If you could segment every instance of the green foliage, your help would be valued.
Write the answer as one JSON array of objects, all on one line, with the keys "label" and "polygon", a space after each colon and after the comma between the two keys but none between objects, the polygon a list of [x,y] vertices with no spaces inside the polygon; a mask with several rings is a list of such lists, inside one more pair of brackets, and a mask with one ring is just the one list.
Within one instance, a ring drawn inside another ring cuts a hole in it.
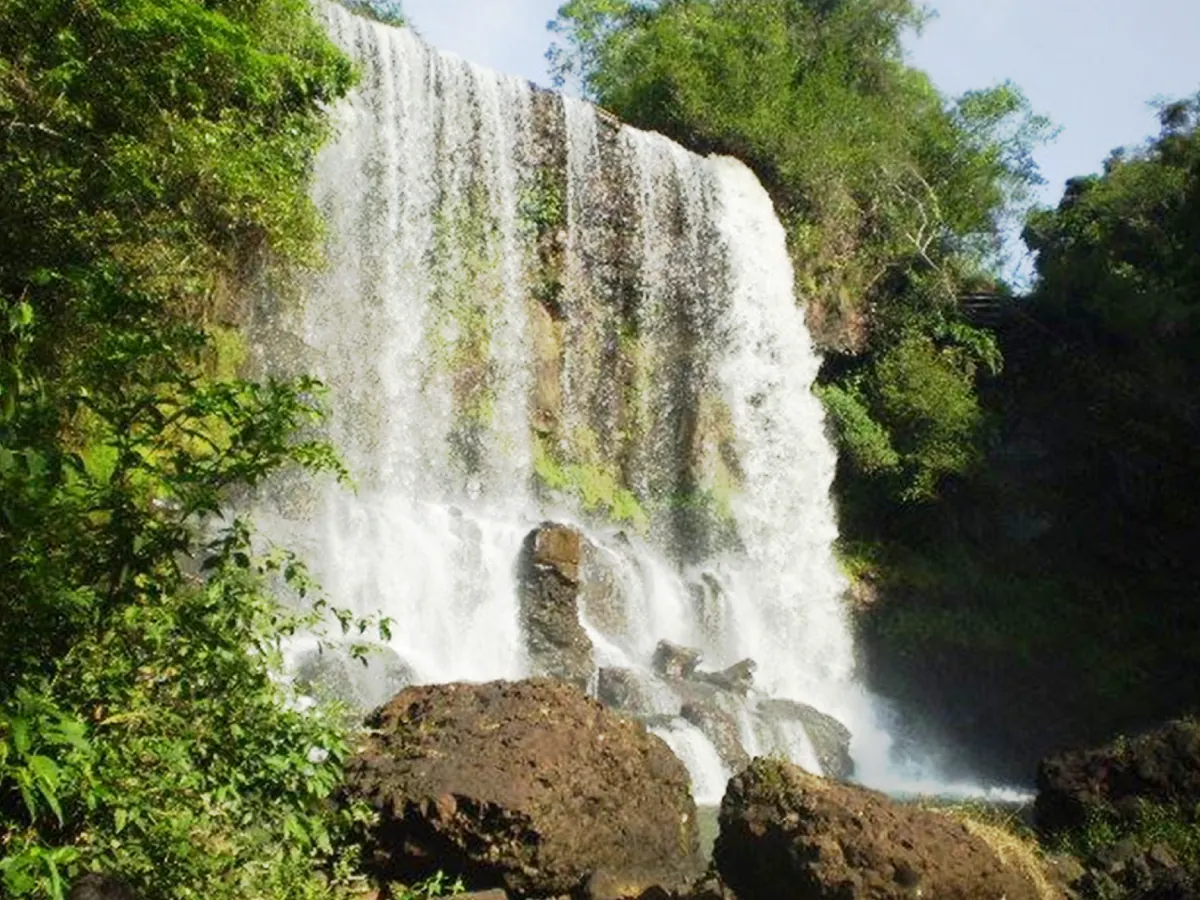
[{"label": "green foliage", "polygon": [[429,878],[412,886],[393,885],[391,889],[391,896],[396,900],[432,900],[439,897],[457,895],[466,891],[461,879],[450,880],[444,873],[439,872]]},{"label": "green foliage", "polygon": [[878,358],[872,373],[879,419],[888,425],[906,473],[906,482],[901,494],[905,499],[926,499],[933,496],[938,483],[947,475],[964,473],[976,458],[974,435],[980,423],[981,414],[968,371],[954,350],[939,348],[926,338],[916,337],[903,341]]},{"label": "green foliage", "polygon": [[522,223],[530,229],[535,237],[541,237],[550,231],[559,229],[566,224],[567,206],[563,188],[552,176],[549,172],[544,169],[539,171],[534,183],[522,194],[519,205],[519,215]]},{"label": "green foliage", "polygon": [[1095,860],[1121,841],[1131,842],[1143,851],[1156,846],[1166,847],[1185,870],[1192,872],[1200,871],[1200,821],[1197,810],[1175,804],[1159,803],[1139,799],[1134,808],[1123,815],[1097,810],[1092,812],[1085,827],[1078,831],[1064,833],[1055,839],[1056,851],[1075,855],[1089,861]]},{"label": "green foliage", "polygon": [[1200,525],[1200,465],[1187,449],[1200,440],[1200,399],[1195,390],[1200,368],[1195,349],[1200,336],[1200,170],[1200,97],[1163,107],[1163,133],[1139,151],[1114,153],[1101,175],[1071,181],[1058,208],[1031,216],[1024,236],[1037,255],[1037,284],[1027,309],[1038,330],[1029,337],[1025,351],[1046,377],[1038,405],[1056,418],[1055,444],[1074,461],[1061,475],[1058,495],[1063,506],[1086,512],[1080,533],[1106,556],[1147,576],[1195,572],[1192,536]]},{"label": "green foliage", "polygon": [[873,419],[868,409],[855,393],[835,384],[827,384],[816,389],[834,426],[840,445],[848,455],[852,464],[865,475],[873,475],[896,470],[901,461],[886,430]]},{"label": "green foliage", "polygon": [[[252,544],[249,527],[222,517],[231,498],[289,465],[342,475],[332,448],[312,436],[324,417],[320,386],[310,378],[256,383],[235,378],[243,352],[228,319],[241,276],[269,260],[280,277],[289,265],[315,262],[319,222],[305,191],[311,163],[327,128],[322,108],[349,88],[352,67],[320,33],[306,0],[115,0],[101,4],[11,0],[0,5],[0,368],[0,858],[0,892],[9,897],[61,897],[71,878],[89,868],[119,874],[147,898],[329,898],[352,880],[353,850],[336,849],[356,812],[334,813],[327,802],[349,749],[337,710],[302,711],[279,676],[281,642],[300,628],[316,628],[329,611],[293,557]],[[342,614],[342,624],[364,640],[371,623]]]},{"label": "green foliage", "polygon": [[915,332],[874,358],[868,371],[818,388],[849,462],[862,477],[884,479],[888,493],[910,503],[936,499],[938,487],[948,476],[963,476],[979,458],[977,437],[984,418],[972,385],[975,368],[972,355],[960,344],[941,345]]},{"label": "green foliage", "polygon": [[[1200,705],[1193,673],[1200,659],[1194,636],[1200,623],[1195,587],[1200,575],[1194,537],[1200,530],[1200,466],[1192,449],[1200,442],[1196,352],[1200,275],[1194,250],[1200,239],[1200,101],[1190,100],[1164,107],[1163,132],[1139,149],[1114,154],[1101,174],[1071,181],[1057,209],[1039,211],[1030,218],[1025,237],[1037,254],[1037,281],[1029,297],[1012,300],[996,334],[1005,359],[1004,372],[984,384],[982,460],[943,485],[940,501],[886,511],[862,479],[843,478],[842,528],[855,573],[882,599],[865,611],[862,631],[882,690],[907,694],[913,715],[922,716],[932,692],[944,697],[948,708],[939,724],[952,732],[966,711],[988,703],[992,720],[975,722],[965,738],[983,754],[1014,746],[1026,766],[1045,746],[1037,736],[1049,721],[1063,743],[1121,729],[1137,729]],[[951,342],[986,367],[989,348],[956,337]],[[873,403],[876,384],[864,378],[857,398]]]},{"label": "green foliage", "polygon": [[562,492],[575,497],[586,511],[603,512],[611,522],[628,522],[641,531],[649,526],[649,518],[635,495],[621,485],[618,475],[610,467],[600,464],[563,464],[556,460],[540,439],[535,444],[535,473],[540,483],[551,491]]}]

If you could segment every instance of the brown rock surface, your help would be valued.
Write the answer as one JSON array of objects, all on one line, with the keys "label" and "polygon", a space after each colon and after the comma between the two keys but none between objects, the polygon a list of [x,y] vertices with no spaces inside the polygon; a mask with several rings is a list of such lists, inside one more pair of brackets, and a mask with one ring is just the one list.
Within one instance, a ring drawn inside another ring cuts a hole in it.
[{"label": "brown rock surface", "polygon": [[595,666],[592,644],[579,620],[580,581],[579,570],[583,537],[578,531],[567,526],[545,522],[526,537],[518,563],[521,622],[533,670],[536,674],[550,676],[585,690]]},{"label": "brown rock surface", "polygon": [[460,684],[408,688],[369,719],[373,734],[361,754],[348,765],[347,797],[363,799],[379,813],[380,821],[372,836],[371,865],[380,879],[412,882],[440,870],[460,874],[473,889],[503,887],[513,898],[559,896],[605,900],[641,896],[656,886],[675,892],[693,880],[701,867],[695,811],[686,770],[660,739],[564,684],[540,678],[516,683]]},{"label": "brown rock surface", "polygon": [[965,825],[944,814],[903,806],[879,793],[822,779],[780,760],[756,759],[747,770],[732,779],[722,804],[714,861],[723,881],[743,900],[907,900],[917,897],[951,900],[1037,900],[1042,894],[1032,876],[1003,861],[994,849]]}]

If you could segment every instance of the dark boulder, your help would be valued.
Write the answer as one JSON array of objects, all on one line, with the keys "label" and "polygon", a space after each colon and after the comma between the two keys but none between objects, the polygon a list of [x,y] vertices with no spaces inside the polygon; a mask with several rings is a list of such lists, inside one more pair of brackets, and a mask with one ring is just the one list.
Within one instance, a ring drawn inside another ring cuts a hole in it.
[{"label": "dark boulder", "polygon": [[595,668],[592,644],[580,622],[579,607],[581,590],[580,571],[583,537],[576,529],[547,522],[526,536],[518,562],[520,615],[533,673],[556,678],[585,690]]},{"label": "dark boulder", "polygon": [[608,707],[642,718],[655,715],[658,711],[654,708],[641,677],[633,669],[610,667],[606,667],[599,670],[597,681],[597,698]]},{"label": "dark boulder", "polygon": [[695,672],[693,677],[711,684],[723,690],[731,692],[744,697],[753,685],[757,665],[753,659],[745,659],[719,672]]},{"label": "dark boulder", "polygon": [[135,900],[136,896],[131,888],[123,881],[115,877],[105,874],[92,872],[82,875],[73,884],[68,894],[68,900]]},{"label": "dark boulder", "polygon": [[1132,739],[1120,740],[1101,748],[1072,750],[1047,757],[1039,765],[1035,814],[1038,828],[1045,833],[1052,834],[1081,828],[1097,816],[1124,818],[1136,816],[1140,801],[1191,810],[1200,802],[1200,724],[1186,721],[1176,721]]},{"label": "dark boulder", "polygon": [[1200,896],[1200,886],[1193,872],[1179,862],[1174,853],[1166,845],[1156,844],[1147,849],[1127,838],[1097,851],[1084,872],[1072,882],[1071,887],[1076,895],[1087,900],[1126,900],[1133,897],[1139,900],[1197,900]]},{"label": "dark boulder", "polygon": [[664,678],[683,679],[691,677],[702,659],[702,653],[697,649],[680,646],[665,640],[661,640],[656,647],[652,660],[652,667],[656,674]]},{"label": "dark boulder", "polygon": [[731,780],[722,805],[714,860],[723,882],[744,900],[910,900],[914,897],[961,900],[1039,900],[1046,892],[1046,882],[1005,859],[969,827],[945,814],[898,804],[880,793],[819,778],[783,761],[757,758],[748,769]]},{"label": "dark boulder", "polygon": [[409,688],[371,716],[369,743],[347,768],[347,799],[362,799],[379,813],[379,823],[370,837],[370,867],[381,880],[411,883],[440,870],[460,874],[471,889],[504,888],[513,898],[567,896],[597,900],[647,896],[647,890],[680,891],[697,877],[701,867],[695,809],[686,770],[660,739],[561,682],[540,678],[516,683],[462,684]]},{"label": "dark boulder", "polygon": [[855,768],[850,753],[851,733],[841,722],[809,705],[785,699],[770,699],[760,702],[757,713],[767,726],[767,730],[794,722],[802,726],[811,743],[824,776],[833,779],[846,780],[853,777]]}]

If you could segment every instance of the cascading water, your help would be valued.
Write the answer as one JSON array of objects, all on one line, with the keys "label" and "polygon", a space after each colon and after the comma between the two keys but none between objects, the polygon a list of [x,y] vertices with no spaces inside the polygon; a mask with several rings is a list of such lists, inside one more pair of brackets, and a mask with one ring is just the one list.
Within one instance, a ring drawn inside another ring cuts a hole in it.
[{"label": "cascading water", "polygon": [[332,37],[361,64],[363,84],[333,111],[338,137],[320,156],[314,198],[328,219],[328,268],[308,286],[298,309],[278,309],[257,327],[257,351],[267,369],[315,371],[330,387],[333,437],[354,477],[356,489],[283,487],[261,498],[258,519],[268,536],[303,552],[334,603],[395,620],[389,654],[353,679],[362,703],[378,703],[401,683],[524,677],[532,669],[520,615],[516,563],[526,534],[547,518],[584,530],[620,602],[620,615],[605,616],[584,602],[581,616],[599,666],[626,671],[640,687],[656,729],[689,765],[701,800],[717,799],[729,770],[708,732],[679,717],[682,687],[657,677],[650,662],[660,639],[700,649],[710,671],[750,658],[758,667],[746,700],[721,700],[743,748],[751,752],[784,752],[813,768],[818,760],[802,725],[767,721],[759,701],[784,697],[817,707],[850,726],[861,779],[885,782],[887,741],[869,698],[853,683],[854,653],[841,599],[845,584],[830,551],[836,531],[829,493],[835,461],[811,387],[819,364],[796,303],[784,232],[760,183],[736,160],[693,156],[663,137],[620,126],[589,105],[541,91],[428,48],[409,31],[371,23],[330,4],[321,8]]}]

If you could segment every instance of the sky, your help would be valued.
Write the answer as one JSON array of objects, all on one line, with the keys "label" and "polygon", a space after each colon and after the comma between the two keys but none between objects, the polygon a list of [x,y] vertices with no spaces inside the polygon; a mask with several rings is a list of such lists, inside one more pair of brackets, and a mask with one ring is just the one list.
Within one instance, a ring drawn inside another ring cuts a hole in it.
[{"label": "sky", "polygon": [[[1112,148],[1139,144],[1157,132],[1157,121],[1148,101],[1157,96],[1176,98],[1200,92],[1200,0],[930,0],[939,15],[907,43],[910,63],[928,72],[936,85],[949,96],[1011,80],[1023,89],[1037,112],[1047,115],[1062,130],[1057,140],[1036,155],[1047,183],[1040,195],[1044,203],[1055,204],[1068,177],[1099,170]],[[545,51],[552,37],[544,29],[562,0],[403,0],[404,13],[428,41],[488,67],[546,84]]]}]

